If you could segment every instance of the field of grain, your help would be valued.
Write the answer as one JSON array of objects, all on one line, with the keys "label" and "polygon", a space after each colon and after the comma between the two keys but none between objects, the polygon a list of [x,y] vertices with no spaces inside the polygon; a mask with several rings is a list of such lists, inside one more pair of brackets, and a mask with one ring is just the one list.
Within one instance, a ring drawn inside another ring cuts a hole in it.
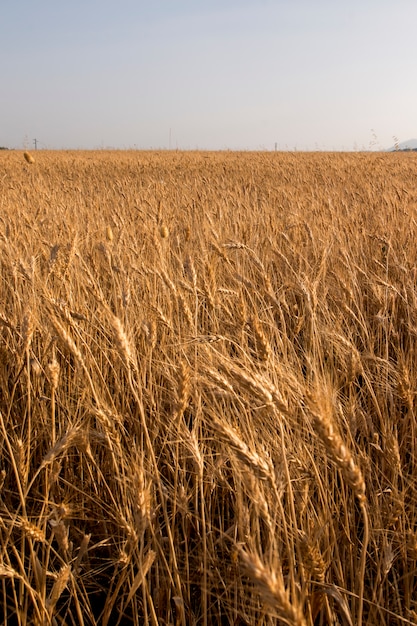
[{"label": "field of grain", "polygon": [[4,151],[0,156],[0,616],[3,625],[108,625],[233,626],[394,625],[417,624],[417,245],[417,154],[38,152],[30,160],[17,151]]}]

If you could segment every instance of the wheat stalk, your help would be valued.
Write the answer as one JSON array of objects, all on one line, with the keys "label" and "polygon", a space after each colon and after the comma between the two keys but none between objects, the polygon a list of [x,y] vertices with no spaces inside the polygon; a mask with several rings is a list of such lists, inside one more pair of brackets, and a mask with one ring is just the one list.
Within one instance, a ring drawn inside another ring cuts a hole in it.
[{"label": "wheat stalk", "polygon": [[307,626],[301,606],[294,602],[290,601],[289,595],[285,588],[282,573],[276,568],[273,569],[266,566],[257,554],[247,552],[240,547],[239,555],[243,572],[247,575],[254,584],[260,596],[261,600],[273,610],[280,621],[288,626]]},{"label": "wheat stalk", "polygon": [[272,463],[265,451],[263,457],[255,451],[250,449],[248,445],[243,441],[236,429],[232,427],[224,421],[213,418],[210,422],[211,428],[215,430],[216,434],[227,444],[241,463],[248,468],[261,480],[267,480],[274,484],[274,472]]},{"label": "wheat stalk", "polygon": [[366,484],[361,469],[357,464],[351,452],[343,441],[335,425],[332,412],[333,413],[329,399],[331,393],[323,391],[310,396],[307,401],[313,422],[313,427],[324,444],[327,454],[341,471],[344,478],[351,488],[357,498],[361,503],[366,501]]}]

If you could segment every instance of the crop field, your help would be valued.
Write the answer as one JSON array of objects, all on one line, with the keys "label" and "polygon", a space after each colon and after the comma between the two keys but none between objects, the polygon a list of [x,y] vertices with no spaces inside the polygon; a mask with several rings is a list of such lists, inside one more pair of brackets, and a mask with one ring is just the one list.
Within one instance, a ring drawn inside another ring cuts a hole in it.
[{"label": "crop field", "polygon": [[51,625],[278,626],[378,626],[417,624],[417,154],[410,153],[51,152],[0,152],[0,621],[7,626]]}]

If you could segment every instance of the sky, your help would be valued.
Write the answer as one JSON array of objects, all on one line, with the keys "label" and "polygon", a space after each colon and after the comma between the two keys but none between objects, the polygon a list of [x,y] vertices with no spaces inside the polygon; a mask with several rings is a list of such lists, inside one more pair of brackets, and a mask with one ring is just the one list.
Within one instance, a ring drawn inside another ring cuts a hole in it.
[{"label": "sky", "polygon": [[41,149],[98,149],[102,148],[141,149],[262,150],[376,150],[417,137],[417,83],[415,79],[417,0],[206,0],[18,0],[2,1],[0,9],[0,146],[19,149]]}]

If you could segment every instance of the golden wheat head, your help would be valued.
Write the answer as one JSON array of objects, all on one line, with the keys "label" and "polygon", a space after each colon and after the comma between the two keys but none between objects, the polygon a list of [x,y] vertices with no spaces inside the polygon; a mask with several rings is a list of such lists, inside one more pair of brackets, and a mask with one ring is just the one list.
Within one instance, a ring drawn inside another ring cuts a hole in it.
[{"label": "golden wheat head", "polygon": [[33,164],[35,161],[34,157],[28,152],[26,150],[23,155],[25,159],[29,164]]}]

